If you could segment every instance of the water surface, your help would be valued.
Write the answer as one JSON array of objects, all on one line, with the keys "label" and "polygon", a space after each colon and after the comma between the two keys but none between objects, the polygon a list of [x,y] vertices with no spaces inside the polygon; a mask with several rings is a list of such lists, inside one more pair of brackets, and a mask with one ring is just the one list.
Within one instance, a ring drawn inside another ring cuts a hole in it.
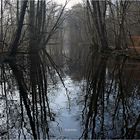
[{"label": "water surface", "polygon": [[[139,78],[140,70],[140,65],[139,60],[134,60],[123,57],[110,57],[97,55],[99,56],[90,56],[93,58],[85,64],[87,65],[73,66],[67,64],[67,69],[64,69],[62,77],[63,79],[63,83],[60,79],[56,71],[52,67],[48,66],[48,71],[45,72],[47,78],[41,77],[44,79],[36,79],[32,76],[42,77],[37,74],[36,67],[31,71],[35,73],[31,76],[29,72],[30,68],[27,66],[27,62],[24,63],[25,70],[20,69],[20,63],[17,64],[20,71],[22,71],[24,76],[20,81],[25,81],[23,85],[27,88],[28,97],[24,103],[24,97],[21,97],[18,79],[8,64],[2,65],[0,70],[1,74],[0,89],[0,137],[8,139],[28,139],[33,138],[33,131],[31,128],[31,120],[34,125],[38,137],[48,139],[48,138],[73,139],[77,139],[82,138],[86,139],[91,138],[91,139],[102,138],[116,138],[120,139],[125,138],[140,138],[140,76]],[[33,80],[39,80],[39,82],[27,81],[31,78]],[[27,113],[28,108],[32,114]],[[27,100],[28,106],[24,106]],[[41,65],[41,71],[43,70]],[[31,91],[34,91],[34,95]]]}]

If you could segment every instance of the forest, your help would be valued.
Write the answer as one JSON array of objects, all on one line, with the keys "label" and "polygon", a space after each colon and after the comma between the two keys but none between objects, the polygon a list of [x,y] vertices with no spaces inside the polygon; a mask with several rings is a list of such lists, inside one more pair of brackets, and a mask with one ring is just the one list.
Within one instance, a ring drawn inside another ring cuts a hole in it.
[{"label": "forest", "polygon": [[[63,3],[59,3],[61,0],[0,0],[0,139],[60,139],[140,139],[140,0],[82,0],[74,3],[75,0],[67,0]],[[69,3],[73,2],[73,6],[69,7]]]}]

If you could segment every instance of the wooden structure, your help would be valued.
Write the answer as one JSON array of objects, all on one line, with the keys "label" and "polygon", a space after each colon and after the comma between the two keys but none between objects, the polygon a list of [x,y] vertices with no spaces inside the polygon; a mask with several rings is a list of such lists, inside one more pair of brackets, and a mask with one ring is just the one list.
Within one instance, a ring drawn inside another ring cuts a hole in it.
[{"label": "wooden structure", "polygon": [[130,42],[128,48],[130,51],[134,51],[138,53],[140,53],[140,36],[131,36],[129,40],[130,40]]}]

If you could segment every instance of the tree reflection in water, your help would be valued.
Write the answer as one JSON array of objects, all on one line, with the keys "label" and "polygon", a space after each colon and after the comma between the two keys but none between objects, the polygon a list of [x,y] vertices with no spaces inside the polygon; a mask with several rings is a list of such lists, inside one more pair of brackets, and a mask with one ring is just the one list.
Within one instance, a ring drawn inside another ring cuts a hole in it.
[{"label": "tree reflection in water", "polygon": [[[76,121],[81,122],[83,132],[78,137],[86,139],[109,138],[138,138],[139,136],[140,111],[139,106],[140,106],[139,99],[140,90],[139,69],[139,63],[135,60],[130,60],[125,57],[112,57],[104,55],[94,54],[90,59],[87,70],[86,77],[84,81],[86,89],[84,92],[75,91],[74,100],[77,104],[77,110],[69,113],[75,113],[74,116],[81,114]],[[56,120],[56,117],[52,107],[50,107],[50,103],[48,91],[48,87],[51,90],[48,84],[56,84],[54,77],[56,70],[56,66],[48,55],[41,52],[38,54],[34,54],[18,55],[15,60],[8,61],[0,66],[0,105],[0,134],[1,138],[12,139],[28,139],[32,138],[37,139],[48,139],[52,138],[51,133],[51,122]],[[74,78],[75,74],[70,73],[71,82],[75,81],[80,83],[83,79],[76,75],[77,80]],[[75,105],[71,101],[71,106]],[[82,68],[80,66],[79,72]],[[73,123],[71,121],[67,124]],[[55,136],[55,129],[54,131],[54,138]],[[53,64],[53,69],[51,65],[51,64]],[[83,67],[85,72],[85,66]],[[80,131],[76,133],[82,132]]]},{"label": "tree reflection in water", "polygon": [[[140,84],[138,80],[135,80],[136,74],[140,70],[133,68],[135,67],[131,68],[129,62],[126,57],[118,57],[113,60],[107,56],[94,55],[89,65],[87,77],[87,86],[85,98],[84,102],[83,117],[83,121],[84,129],[81,138],[87,139],[92,138],[92,139],[99,138],[137,138],[139,133],[140,114],[139,104]],[[131,64],[133,64],[133,60],[132,62]]]},{"label": "tree reflection in water", "polygon": [[[3,104],[2,102],[3,112],[0,113],[5,115],[2,116],[3,120],[1,125],[0,135],[7,139],[16,138],[27,139],[32,137],[35,139],[41,139],[39,138],[49,139],[49,122],[54,120],[53,114],[50,109],[47,91],[48,83],[48,69],[50,69],[50,60],[52,64],[53,62],[49,56],[43,54],[43,53],[39,55],[35,53],[36,54],[27,55],[23,55],[17,56],[14,60],[12,59],[1,65],[1,96],[1,100],[5,103]],[[56,67],[55,65],[52,66]],[[4,121],[5,118],[6,121]]]}]

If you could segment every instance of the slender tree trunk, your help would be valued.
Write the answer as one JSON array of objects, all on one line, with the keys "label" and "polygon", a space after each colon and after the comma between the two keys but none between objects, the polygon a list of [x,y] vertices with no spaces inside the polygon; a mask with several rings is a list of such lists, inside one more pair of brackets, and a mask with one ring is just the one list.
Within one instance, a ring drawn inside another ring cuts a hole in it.
[{"label": "slender tree trunk", "polygon": [[1,0],[1,28],[0,41],[3,41],[3,0]]},{"label": "slender tree trunk", "polygon": [[19,22],[19,0],[17,0],[17,25]]},{"label": "slender tree trunk", "polygon": [[87,4],[89,8],[88,8],[90,11],[92,17],[93,23],[94,28],[93,26],[94,29],[95,27],[95,34],[96,37],[94,37],[93,35],[93,40],[97,40],[96,39],[97,36],[98,40],[98,46],[100,51],[104,51],[109,49],[108,44],[107,34],[106,27],[106,15],[107,5],[106,0],[104,1],[97,1],[91,0],[91,2],[88,1],[90,0],[87,0]]},{"label": "slender tree trunk", "polygon": [[23,24],[26,11],[28,0],[24,0],[20,15],[20,19],[19,20],[17,29],[16,33],[15,38],[11,46],[11,50],[10,55],[13,56],[16,54],[18,48],[18,44],[21,36]]}]

